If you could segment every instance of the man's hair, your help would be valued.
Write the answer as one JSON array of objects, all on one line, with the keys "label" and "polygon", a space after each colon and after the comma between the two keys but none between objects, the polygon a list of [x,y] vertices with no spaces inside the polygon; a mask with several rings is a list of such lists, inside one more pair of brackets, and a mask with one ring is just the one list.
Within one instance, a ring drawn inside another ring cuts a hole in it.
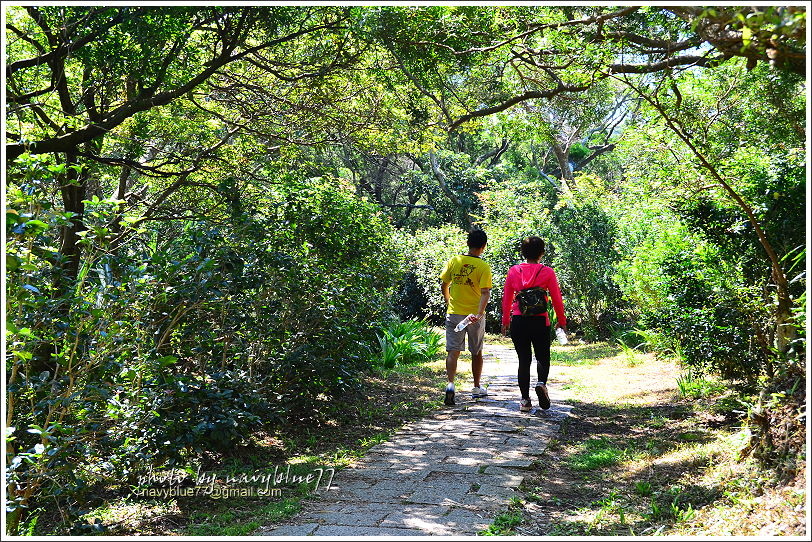
[{"label": "man's hair", "polygon": [[535,260],[540,258],[540,256],[544,253],[545,247],[544,241],[541,238],[534,236],[533,236],[522,239],[520,249],[523,256],[527,259]]},{"label": "man's hair", "polygon": [[485,246],[487,242],[487,237],[486,233],[482,230],[477,229],[469,232],[467,242],[468,247],[473,249],[477,249]]}]

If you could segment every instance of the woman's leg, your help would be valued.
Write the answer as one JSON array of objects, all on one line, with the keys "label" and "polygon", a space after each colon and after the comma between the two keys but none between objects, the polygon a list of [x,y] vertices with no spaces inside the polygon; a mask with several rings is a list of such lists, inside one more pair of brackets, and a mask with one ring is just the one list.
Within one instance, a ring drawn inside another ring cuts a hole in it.
[{"label": "woman's leg", "polygon": [[529,334],[529,338],[532,343],[537,363],[538,379],[539,383],[545,384],[549,375],[550,365],[550,351],[551,343],[550,326],[547,326],[544,318],[537,318],[534,322]]},{"label": "woman's leg", "polygon": [[514,314],[511,319],[510,334],[519,360],[518,375],[518,381],[522,399],[529,399],[530,367],[532,359],[531,344],[531,339],[527,324],[529,319]]}]

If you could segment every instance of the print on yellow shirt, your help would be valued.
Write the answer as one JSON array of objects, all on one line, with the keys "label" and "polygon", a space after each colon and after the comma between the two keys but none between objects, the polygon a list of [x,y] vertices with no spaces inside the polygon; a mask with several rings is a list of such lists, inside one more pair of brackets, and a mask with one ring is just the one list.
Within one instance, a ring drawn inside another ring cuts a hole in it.
[{"label": "print on yellow shirt", "polygon": [[474,286],[474,284],[470,277],[470,276],[476,268],[474,265],[467,264],[463,264],[458,273],[453,276],[453,283],[459,285]]},{"label": "print on yellow shirt", "polygon": [[492,278],[490,266],[479,258],[466,255],[459,255],[451,258],[441,276],[442,280],[449,284],[450,301],[447,312],[451,314],[474,314],[478,312],[482,288],[492,288]]}]

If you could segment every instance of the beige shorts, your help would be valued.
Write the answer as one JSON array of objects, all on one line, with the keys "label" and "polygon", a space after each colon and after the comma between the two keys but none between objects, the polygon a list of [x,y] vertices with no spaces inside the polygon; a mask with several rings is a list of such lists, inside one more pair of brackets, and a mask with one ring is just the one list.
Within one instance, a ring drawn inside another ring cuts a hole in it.
[{"label": "beige shorts", "polygon": [[462,321],[467,315],[446,314],[446,351],[461,351],[465,350],[466,336],[468,341],[468,350],[473,354],[477,354],[481,352],[483,348],[485,329],[485,317],[474,323],[470,324],[465,328],[459,332],[455,332],[454,329],[458,323]]}]

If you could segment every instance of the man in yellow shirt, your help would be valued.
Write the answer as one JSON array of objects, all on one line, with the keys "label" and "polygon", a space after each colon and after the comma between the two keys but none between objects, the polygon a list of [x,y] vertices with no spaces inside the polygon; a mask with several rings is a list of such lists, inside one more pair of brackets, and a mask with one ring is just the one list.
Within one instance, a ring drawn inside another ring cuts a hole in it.
[{"label": "man in yellow shirt", "polygon": [[[487,396],[486,388],[480,387],[480,378],[483,366],[483,357],[482,352],[485,329],[485,312],[492,286],[492,276],[490,266],[479,258],[487,246],[487,236],[483,230],[474,230],[469,233],[467,243],[469,250],[467,254],[455,256],[450,259],[441,275],[443,295],[448,305],[446,320],[446,348],[447,352],[446,367],[448,383],[445,392],[445,405],[454,405],[455,388],[454,383],[458,359],[465,346],[466,336],[472,359],[472,369],[474,384],[472,392],[473,397]],[[460,331],[455,331],[455,327],[470,314],[470,323]]]}]

